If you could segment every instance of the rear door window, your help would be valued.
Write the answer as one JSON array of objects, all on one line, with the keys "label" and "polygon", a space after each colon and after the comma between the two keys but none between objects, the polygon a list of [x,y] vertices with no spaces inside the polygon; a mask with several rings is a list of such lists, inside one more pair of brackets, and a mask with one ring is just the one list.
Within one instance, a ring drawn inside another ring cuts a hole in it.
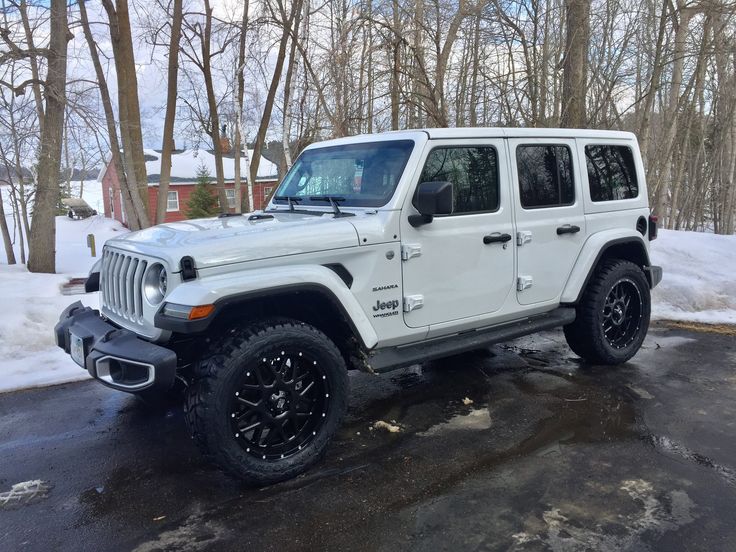
[{"label": "rear door window", "polygon": [[573,204],[575,199],[573,171],[571,151],[567,145],[519,145],[516,149],[516,158],[519,184],[520,200],[522,207],[526,209],[543,208],[564,206]]},{"label": "rear door window", "polygon": [[632,151],[628,146],[606,145],[585,145],[585,154],[590,192],[592,201],[596,202],[629,199],[638,197],[638,184],[634,159]]}]

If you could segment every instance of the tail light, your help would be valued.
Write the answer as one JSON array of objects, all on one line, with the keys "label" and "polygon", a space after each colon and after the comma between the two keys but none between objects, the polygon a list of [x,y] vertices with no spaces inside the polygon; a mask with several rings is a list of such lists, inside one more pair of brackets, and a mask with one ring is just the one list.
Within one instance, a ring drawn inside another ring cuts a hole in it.
[{"label": "tail light", "polygon": [[658,229],[657,225],[658,221],[658,217],[654,215],[649,215],[648,235],[649,241],[656,240],[658,233]]}]

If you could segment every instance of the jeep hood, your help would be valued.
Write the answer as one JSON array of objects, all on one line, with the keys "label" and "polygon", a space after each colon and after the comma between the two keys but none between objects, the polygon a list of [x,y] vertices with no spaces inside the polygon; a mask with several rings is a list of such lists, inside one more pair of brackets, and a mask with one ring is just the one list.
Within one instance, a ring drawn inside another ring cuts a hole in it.
[{"label": "jeep hood", "polygon": [[181,257],[192,256],[198,269],[233,263],[357,246],[359,241],[355,227],[345,218],[335,218],[332,213],[320,215],[283,212],[273,213],[273,217],[250,221],[248,215],[206,219],[197,219],[158,225],[109,240],[105,245],[159,258],[167,262],[174,270],[178,270]]}]

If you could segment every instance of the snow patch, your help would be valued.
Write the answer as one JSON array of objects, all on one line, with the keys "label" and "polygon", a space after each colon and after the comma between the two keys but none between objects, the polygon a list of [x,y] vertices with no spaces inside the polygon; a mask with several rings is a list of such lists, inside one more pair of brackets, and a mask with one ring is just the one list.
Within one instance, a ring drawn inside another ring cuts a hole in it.
[{"label": "snow patch", "polygon": [[[652,484],[644,479],[622,481],[619,490],[624,492],[640,508],[630,513],[607,511],[597,512],[598,518],[608,515],[616,515],[615,530],[605,527],[599,520],[592,516],[586,519],[573,519],[562,513],[562,508],[554,507],[542,513],[542,519],[546,526],[546,531],[539,533],[520,532],[513,535],[516,547],[525,547],[532,543],[546,549],[555,551],[586,550],[611,551],[648,549],[644,539],[645,535],[659,535],[676,530],[696,520],[693,512],[695,505],[684,491],[674,490],[667,493],[658,493]],[[573,511],[576,506],[570,505]]]},{"label": "snow patch", "polygon": [[0,493],[0,509],[13,509],[46,498],[52,487],[48,482],[41,480],[31,480],[12,485],[11,490]]},{"label": "snow patch", "polygon": [[378,429],[386,430],[390,433],[397,433],[401,431],[401,427],[397,425],[383,421],[384,420],[379,420],[374,423],[369,429],[371,430]]},{"label": "snow patch", "polygon": [[458,414],[452,417],[447,421],[433,426],[423,432],[417,433],[420,436],[433,436],[457,430],[481,430],[490,429],[492,422],[488,408],[472,409],[469,413]]},{"label": "snow patch", "polygon": [[653,291],[652,318],[715,324],[736,324],[736,237],[694,232],[660,230],[658,239],[651,243],[651,256],[653,264],[663,267],[663,280]]}]

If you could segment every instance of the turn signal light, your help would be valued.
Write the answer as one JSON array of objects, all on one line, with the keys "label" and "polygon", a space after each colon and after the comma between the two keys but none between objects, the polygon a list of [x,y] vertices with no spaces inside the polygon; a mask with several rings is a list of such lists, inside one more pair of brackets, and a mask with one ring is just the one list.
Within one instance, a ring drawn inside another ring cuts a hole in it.
[{"label": "turn signal light", "polygon": [[209,316],[215,310],[215,306],[212,304],[207,305],[193,306],[188,316],[188,320],[195,320],[205,318]]}]

